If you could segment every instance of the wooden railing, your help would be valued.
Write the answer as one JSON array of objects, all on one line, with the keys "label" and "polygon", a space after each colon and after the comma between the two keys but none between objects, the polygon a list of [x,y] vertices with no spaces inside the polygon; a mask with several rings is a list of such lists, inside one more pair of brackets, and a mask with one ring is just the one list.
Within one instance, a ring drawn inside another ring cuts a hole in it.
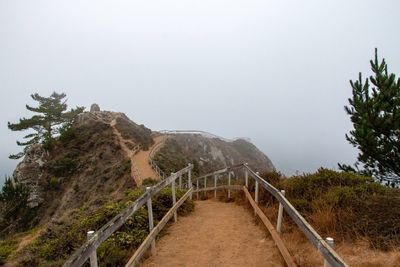
[{"label": "wooden railing", "polygon": [[[230,198],[230,190],[243,190],[247,198],[254,209],[254,211],[260,218],[270,233],[288,266],[296,266],[293,260],[285,246],[280,236],[282,222],[283,210],[287,213],[305,235],[311,243],[322,255],[324,259],[324,266],[340,267],[344,267],[348,266],[338,254],[334,250],[314,229],[284,196],[284,191],[280,191],[262,178],[246,164],[240,164],[213,172],[193,179],[192,185],[195,189],[193,191],[199,199],[199,192],[214,191],[215,198],[218,190],[227,190]],[[276,229],[258,206],[259,196],[259,188],[260,186],[272,195],[279,203],[278,217]],[[236,179],[236,185],[232,180],[233,172],[244,171],[244,185],[237,185],[238,179]],[[249,176],[254,179],[255,185],[254,200],[249,191]],[[217,185],[222,175],[228,176],[223,185]],[[208,177],[211,177],[211,185],[207,185]],[[332,241],[329,237],[327,240]]]},{"label": "wooden railing", "polygon": [[154,158],[155,153],[164,145],[163,143],[159,143],[154,147],[153,148],[150,152],[149,159],[149,163],[160,179],[165,179],[167,176],[156,163],[153,158]]},{"label": "wooden railing", "polygon": [[[281,192],[262,178],[246,164],[241,164],[219,170],[196,178],[192,180],[191,173],[193,165],[189,164],[190,165],[171,175],[152,187],[148,187],[146,192],[133,203],[96,232],[92,231],[88,232],[88,241],[80,248],[65,262],[64,267],[71,266],[81,266],[89,259],[92,267],[97,266],[97,261],[96,250],[107,238],[121,227],[127,220],[131,216],[144,205],[147,204],[150,233],[133,255],[126,265],[126,267],[137,266],[146,251],[150,248],[153,254],[155,250],[155,241],[158,234],[172,217],[177,221],[177,210],[194,192],[199,199],[199,192],[213,191],[216,198],[218,190],[227,190],[229,198],[232,190],[242,190],[253,208],[270,233],[286,263],[290,267],[296,266],[295,262],[283,242],[280,235],[282,222],[283,210],[288,214],[313,245],[322,255],[325,261],[324,266],[341,267],[346,267],[348,266],[326,241],[322,238],[291,204],[285,197],[283,192]],[[172,188],[172,194],[173,206],[156,226],[153,225],[153,218],[151,198],[169,184]],[[279,203],[277,226],[276,229],[262,211],[258,205],[259,197],[259,188],[260,186],[272,195]],[[188,189],[183,197],[176,201],[176,186]],[[254,199],[249,191],[249,176],[254,179],[255,186]],[[244,183],[239,182],[239,171],[243,171],[244,177]],[[208,177],[212,177],[211,185],[207,186]],[[226,179],[220,179],[222,175],[227,175]],[[178,179],[178,185],[175,184]]]},{"label": "wooden railing", "polygon": [[[137,211],[144,205],[147,204],[149,221],[149,227],[150,233],[146,239],[142,244],[128,263],[127,266],[132,266],[138,262],[143,255],[144,251],[148,248],[150,244],[154,244],[155,238],[173,214],[176,222],[177,211],[176,211],[181,204],[192,194],[192,189],[189,189],[183,197],[176,203],[176,191],[175,180],[187,173],[188,180],[191,181],[191,172],[194,166],[190,164],[188,166],[173,174],[161,181],[153,187],[148,187],[145,193],[139,197],[139,198],[97,231],[96,232],[90,231],[88,233],[88,241],[81,247],[65,262],[63,266],[67,267],[71,266],[76,267],[81,266],[89,259],[92,267],[97,265],[97,257],[96,250],[103,242],[115,232]],[[172,188],[172,194],[173,206],[170,210],[156,226],[153,225],[153,217],[151,199],[154,195],[158,193],[170,184]]]}]

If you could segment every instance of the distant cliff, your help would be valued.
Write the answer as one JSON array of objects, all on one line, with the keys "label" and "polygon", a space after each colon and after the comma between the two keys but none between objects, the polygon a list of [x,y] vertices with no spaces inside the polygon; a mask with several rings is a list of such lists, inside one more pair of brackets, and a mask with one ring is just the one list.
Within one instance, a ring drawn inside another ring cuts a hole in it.
[{"label": "distant cliff", "polygon": [[231,141],[212,136],[200,134],[178,133],[176,134],[168,134],[168,138],[164,145],[155,156],[154,159],[164,172],[169,173],[184,166],[190,162],[195,164],[195,171],[199,174],[203,174],[218,169],[242,163],[248,163],[254,169],[261,172],[266,171],[273,171],[275,168],[270,159],[253,144],[243,139],[239,139]]}]

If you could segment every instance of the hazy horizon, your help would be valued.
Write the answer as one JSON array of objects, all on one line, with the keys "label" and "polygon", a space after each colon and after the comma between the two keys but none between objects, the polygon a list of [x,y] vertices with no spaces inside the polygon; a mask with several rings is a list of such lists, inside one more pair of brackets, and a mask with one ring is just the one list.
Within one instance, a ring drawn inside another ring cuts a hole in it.
[{"label": "hazy horizon", "polygon": [[350,79],[357,79],[359,71],[366,77],[370,72],[369,60],[373,58],[375,46],[379,49],[379,58],[386,58],[391,73],[400,74],[400,38],[398,34],[400,1],[336,1],[332,2],[312,1],[244,1],[210,0],[191,2],[179,0],[165,1],[31,1],[0,1],[0,87],[2,91],[0,121],[1,146],[0,159],[0,181],[13,170],[18,161],[8,159],[8,155],[22,150],[14,143],[24,135],[7,129],[7,121],[16,122],[20,117],[33,115],[25,109],[25,104],[35,104],[29,97],[34,92],[47,97],[54,91],[67,93],[69,107],[82,105],[89,109],[92,103],[98,103],[101,109],[124,112],[134,121],[145,125],[153,130],[172,129],[194,129],[207,131],[226,138],[247,137],[270,158],[277,169],[288,176],[298,172],[313,172],[320,167],[337,168],[337,162],[351,164],[355,162],[357,152],[343,137],[353,127],[343,108],[351,94]]}]

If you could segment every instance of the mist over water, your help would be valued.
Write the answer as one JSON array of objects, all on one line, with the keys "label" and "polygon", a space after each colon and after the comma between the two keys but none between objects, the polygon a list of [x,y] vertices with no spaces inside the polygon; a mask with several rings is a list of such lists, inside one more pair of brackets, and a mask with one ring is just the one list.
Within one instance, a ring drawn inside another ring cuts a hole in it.
[{"label": "mist over water", "polygon": [[69,106],[99,104],[101,109],[125,112],[133,120],[154,130],[169,129],[200,129],[228,138],[240,136],[249,137],[272,161],[279,171],[289,176],[297,172],[311,172],[322,166],[335,169],[338,162],[352,164],[358,152],[346,142],[344,135],[353,127],[343,109],[351,93],[349,79],[357,79],[359,71],[369,76],[369,61],[373,56],[374,48],[378,47],[380,56],[386,58],[390,72],[400,74],[400,38],[398,34],[400,1],[380,1],[378,13],[375,1],[336,1],[327,3],[320,1],[233,1],[223,0],[187,1],[180,0],[164,1],[0,1],[0,86],[2,94],[0,101],[0,184],[13,170],[18,161],[7,159],[8,155],[22,150],[14,144],[24,135],[7,130],[7,121],[16,122],[20,118],[33,116],[25,108],[25,104],[35,105],[28,95],[35,92],[48,97],[53,91],[66,92]]}]

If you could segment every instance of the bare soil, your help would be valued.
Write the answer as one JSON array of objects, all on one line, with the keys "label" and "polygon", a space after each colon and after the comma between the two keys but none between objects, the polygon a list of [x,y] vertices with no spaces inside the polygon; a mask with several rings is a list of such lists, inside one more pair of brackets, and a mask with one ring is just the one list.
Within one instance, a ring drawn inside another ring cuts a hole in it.
[{"label": "bare soil", "polygon": [[178,222],[172,225],[168,230],[167,234],[161,238],[156,243],[156,255],[151,257],[144,262],[142,266],[253,266],[284,266],[283,261],[273,241],[270,237],[261,227],[256,225],[254,218],[250,212],[243,207],[233,203],[224,203],[211,200],[197,201],[195,211],[190,216],[184,217],[178,217]]},{"label": "bare soil", "polygon": [[158,179],[157,173],[153,170],[149,162],[150,157],[152,153],[154,153],[156,149],[161,147],[165,139],[165,136],[158,136],[154,138],[154,143],[147,151],[143,150],[136,152],[135,149],[131,149],[131,147],[135,147],[136,144],[132,141],[124,138],[116,127],[116,118],[111,121],[110,125],[113,129],[113,131],[117,138],[119,143],[127,158],[129,158],[131,162],[131,177],[139,186],[143,180],[147,178]]},{"label": "bare soil", "polygon": [[141,150],[135,155],[133,157],[133,161],[140,174],[142,180],[147,178],[158,179],[157,173],[153,170],[149,162],[149,161],[151,154],[155,152],[155,148],[160,148],[166,137],[162,136],[153,137],[154,143],[147,151]]}]

